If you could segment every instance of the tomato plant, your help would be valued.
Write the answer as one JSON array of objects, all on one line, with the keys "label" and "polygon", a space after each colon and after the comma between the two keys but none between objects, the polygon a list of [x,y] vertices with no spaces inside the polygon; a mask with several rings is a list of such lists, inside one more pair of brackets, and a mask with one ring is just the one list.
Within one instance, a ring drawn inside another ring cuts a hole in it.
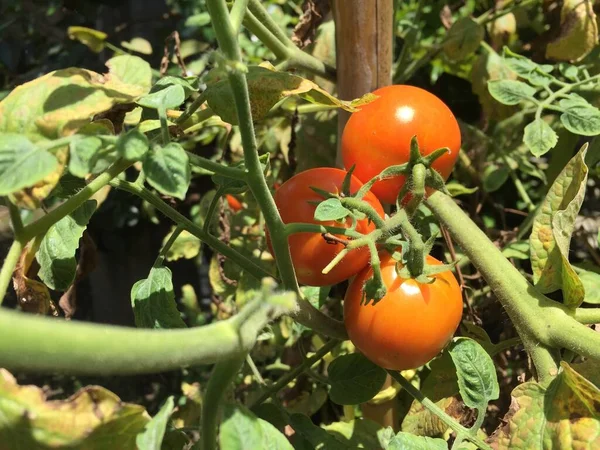
[{"label": "tomato plant", "polygon": [[[354,250],[328,273],[323,275],[322,271],[329,263],[344,247],[343,243],[327,242],[320,233],[298,233],[289,236],[289,247],[296,274],[300,283],[312,286],[323,286],[336,284],[349,278],[366,266],[369,260],[369,251],[365,248]],[[346,171],[333,168],[315,168],[299,173],[281,185],[275,192],[274,198],[283,223],[311,223],[349,228],[353,223],[349,217],[341,222],[335,221],[318,222],[314,218],[316,206],[324,198],[310,188],[314,188],[333,193],[341,193]],[[374,208],[382,219],[384,214],[381,204],[373,194],[369,193],[363,199]],[[366,218],[358,221],[355,228],[357,232],[367,233],[375,229],[375,225]],[[349,186],[350,192],[356,192],[363,184],[352,175]]]},{"label": "tomato plant", "polygon": [[[416,134],[422,155],[427,155],[440,148],[446,147],[450,150],[433,163],[433,168],[439,172],[444,179],[448,178],[457,159],[461,144],[460,130],[453,114],[447,106],[436,96],[420,88],[406,85],[394,85],[381,88],[373,92],[378,98],[351,115],[344,129],[342,137],[342,155],[344,164],[347,169],[355,165],[354,174],[363,182],[367,182],[389,166],[403,164],[409,162],[411,138]],[[378,181],[371,190],[383,202],[394,204],[399,193],[405,182],[405,177],[399,176],[392,179]]]},{"label": "tomato plant", "polygon": [[235,213],[239,211],[243,208],[243,206],[239,199],[234,196],[230,194],[226,194],[226,200],[230,209]]},{"label": "tomato plant", "polygon": [[[431,284],[423,284],[411,279],[403,279],[397,272],[402,265],[386,252],[381,258],[381,269],[383,280],[387,289],[387,294],[373,305],[365,294],[363,285],[373,276],[373,268],[367,267],[352,280],[344,298],[344,320],[350,339],[365,356],[382,367],[394,370],[416,369],[434,358],[449,342],[461,321],[463,305],[461,291],[454,275],[449,270],[436,274]],[[428,255],[427,262],[433,265],[441,265],[439,261]]]}]

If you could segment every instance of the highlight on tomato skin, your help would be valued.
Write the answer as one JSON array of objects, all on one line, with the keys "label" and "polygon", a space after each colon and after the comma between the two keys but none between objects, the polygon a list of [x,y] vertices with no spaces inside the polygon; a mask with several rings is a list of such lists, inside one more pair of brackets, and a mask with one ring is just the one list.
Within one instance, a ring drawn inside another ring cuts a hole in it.
[{"label": "highlight on tomato skin", "polygon": [[[353,276],[366,266],[370,259],[370,253],[366,247],[351,251],[327,274],[320,273],[345,246],[340,243],[327,243],[320,233],[296,233],[288,237],[290,253],[299,283],[312,286],[325,286],[339,283]],[[349,218],[343,223],[333,221],[319,222],[314,219],[314,213],[318,203],[325,199],[310,188],[314,187],[329,192],[341,192],[344,178],[348,172],[340,169],[321,167],[300,172],[282,184],[276,191],[274,195],[275,202],[284,223],[304,223],[349,228],[352,222]],[[363,199],[375,209],[380,217],[384,217],[383,207],[377,198],[370,191]],[[375,225],[366,218],[357,222],[356,231],[365,234],[375,229]],[[363,184],[353,175],[350,182],[350,192],[355,193]],[[274,254],[268,232],[267,241],[270,251]]]},{"label": "highlight on tomato skin", "polygon": [[[434,275],[435,281],[431,284],[420,284],[414,280],[401,278],[396,271],[396,262],[387,252],[381,251],[381,268],[383,280],[387,288],[387,293],[378,303],[360,304],[364,294],[363,285],[374,274],[370,266],[361,271],[350,283],[344,299],[344,321],[351,341],[367,358],[384,368],[398,371],[418,368],[430,361],[448,344],[461,321],[463,306],[461,291],[453,272],[447,271]],[[429,255],[426,262],[431,265],[438,265],[442,263]]]},{"label": "highlight on tomato skin", "polygon": [[[346,125],[342,135],[341,148],[344,166],[347,170],[355,164],[354,175],[364,184],[389,166],[403,164],[409,160],[411,138],[416,135],[420,146],[421,154],[426,155],[442,147],[448,147],[450,152],[443,155],[433,163],[432,167],[440,173],[444,179],[448,178],[457,160],[461,144],[461,137],[458,122],[449,108],[442,100],[429,92],[420,88],[406,85],[394,85],[381,88],[373,92],[378,98],[352,114]],[[371,191],[383,202],[395,204],[397,196],[405,182],[403,175],[392,179],[376,182]]]}]

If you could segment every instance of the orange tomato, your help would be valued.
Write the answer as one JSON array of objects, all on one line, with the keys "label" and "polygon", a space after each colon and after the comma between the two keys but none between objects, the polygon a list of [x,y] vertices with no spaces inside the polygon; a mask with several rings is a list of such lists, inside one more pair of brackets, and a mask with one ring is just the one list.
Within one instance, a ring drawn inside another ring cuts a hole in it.
[{"label": "orange tomato", "polygon": [[[345,280],[357,273],[369,263],[370,255],[366,248],[353,250],[327,274],[320,273],[344,247],[341,243],[330,244],[326,242],[320,233],[297,233],[289,236],[288,240],[290,252],[298,280],[302,284],[314,286],[333,285]],[[334,168],[316,168],[299,173],[282,184],[276,191],[274,195],[275,202],[284,223],[307,223],[349,228],[352,220],[348,219],[343,223],[332,221],[318,222],[313,218],[317,203],[325,199],[310,188],[315,187],[328,192],[341,192],[346,171]],[[384,212],[380,203],[374,195],[369,192],[364,198],[377,212],[383,218]],[[365,219],[358,221],[356,231],[365,234],[375,229],[374,224]],[[350,193],[355,193],[363,184],[353,176],[350,183]],[[273,254],[268,234],[267,235],[269,248]]]},{"label": "orange tomato", "polygon": [[[386,252],[381,252],[381,267],[383,280],[387,288],[387,294],[376,304],[361,305],[364,294],[363,286],[373,275],[372,267],[367,267],[353,279],[347,291],[344,302],[344,320],[351,341],[366,357],[382,367],[393,370],[404,370],[418,368],[434,358],[450,341],[461,320],[463,305],[461,291],[454,275],[449,270],[432,276],[436,280],[431,284],[421,284],[414,280],[401,278],[396,271],[396,261]],[[437,265],[442,263],[429,255],[426,262],[431,265]]]},{"label": "orange tomato", "polygon": [[[365,183],[390,166],[409,162],[411,138],[416,134],[422,155],[426,155],[441,147],[448,147],[451,151],[437,159],[432,166],[445,180],[449,177],[458,156],[461,143],[461,138],[458,123],[449,108],[436,96],[420,88],[404,85],[392,85],[377,90],[373,92],[378,98],[351,115],[342,135],[342,154],[344,165],[348,170],[355,164],[354,176]],[[375,183],[371,190],[382,201],[393,205],[406,179],[402,176]]]}]

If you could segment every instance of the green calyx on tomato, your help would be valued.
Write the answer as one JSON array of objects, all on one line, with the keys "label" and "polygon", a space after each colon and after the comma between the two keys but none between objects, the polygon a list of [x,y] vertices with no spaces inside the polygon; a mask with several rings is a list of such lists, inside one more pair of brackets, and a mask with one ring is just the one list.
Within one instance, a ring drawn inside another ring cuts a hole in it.
[{"label": "green calyx on tomato", "polygon": [[[443,181],[448,178],[457,159],[461,143],[460,132],[457,121],[448,107],[436,96],[420,88],[403,85],[395,85],[382,88],[373,92],[378,98],[362,107],[358,112],[353,113],[346,125],[342,137],[342,159],[346,168],[355,166],[354,174],[362,183],[367,183],[380,175],[384,175],[372,185],[371,190],[382,202],[394,204],[402,193],[401,200],[408,191],[407,175],[411,176],[413,167],[419,162],[414,155],[415,135],[419,145],[417,146],[419,157],[436,156],[428,159],[432,170],[429,177],[425,177],[423,183],[437,189],[442,189]],[[389,169],[396,167],[396,171]]]},{"label": "green calyx on tomato", "polygon": [[[315,212],[320,204],[328,201],[324,194],[330,193],[334,197],[343,193],[346,184],[349,192],[357,192],[363,184],[355,177],[340,169],[332,168],[314,168],[297,174],[281,185],[274,195],[275,202],[282,220],[286,224],[296,223],[313,224],[352,229],[358,233],[366,235],[375,229],[375,224],[365,216],[358,218],[335,213],[327,220],[315,220]],[[364,247],[351,250],[348,255],[327,273],[322,273],[323,269],[345,248],[343,236],[333,235],[326,238],[320,233],[310,232],[302,232],[289,235],[288,242],[291,256],[298,280],[302,284],[314,286],[332,285],[344,281],[359,272],[368,264],[370,257],[369,249]],[[384,212],[380,202],[370,191],[362,199],[379,218],[383,220]],[[273,254],[270,239],[267,233],[267,242]],[[333,205],[343,211],[341,205]],[[336,198],[330,198],[334,203]]]},{"label": "green calyx on tomato", "polygon": [[[398,262],[386,251],[381,251],[380,256],[381,277],[386,287],[386,294],[378,302],[365,304],[365,285],[373,276],[373,267],[365,267],[351,282],[344,298],[344,321],[351,341],[366,357],[382,367],[392,370],[404,370],[417,368],[425,364],[437,355],[451,339],[461,320],[463,307],[461,291],[456,279],[450,271],[446,270],[433,275],[434,283],[424,284],[412,279],[404,279],[399,274],[402,264]],[[432,266],[441,265],[435,258],[428,256],[427,263]]]}]

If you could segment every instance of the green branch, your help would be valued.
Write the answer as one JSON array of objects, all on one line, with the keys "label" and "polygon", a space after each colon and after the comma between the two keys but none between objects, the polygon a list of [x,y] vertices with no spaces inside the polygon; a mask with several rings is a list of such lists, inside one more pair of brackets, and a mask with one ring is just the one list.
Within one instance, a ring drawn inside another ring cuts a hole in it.
[{"label": "green branch", "polygon": [[0,270],[0,305],[1,305],[11,282],[13,273],[21,255],[24,246],[19,240],[15,239],[12,244]]},{"label": "green branch", "polygon": [[277,380],[278,381],[266,388],[253,400],[249,403],[248,407],[251,409],[261,404],[286,386],[304,371],[310,368],[324,357],[334,348],[340,343],[336,340],[330,340],[320,348],[310,357],[303,359],[302,363],[295,367]]},{"label": "green branch", "polygon": [[232,318],[205,326],[187,329],[159,330],[140,329],[61,320],[0,309],[0,329],[4,332],[0,349],[0,365],[11,370],[23,370],[38,373],[50,373],[61,372],[86,375],[121,375],[163,372],[188,366],[212,364],[251,349],[259,332],[273,319],[293,308],[294,302],[289,295],[255,299]]},{"label": "green branch", "polygon": [[219,163],[195,154],[194,153],[186,152],[188,156],[191,165],[207,170],[211,172],[225,177],[244,181],[246,177],[245,173],[243,170],[233,167],[223,165]]},{"label": "green branch", "polygon": [[412,397],[418,401],[428,410],[435,415],[446,425],[465,439],[477,445],[480,449],[491,450],[491,447],[479,438],[457,422],[431,400],[425,396],[398,372],[390,370],[388,370],[389,375],[401,385]]},{"label": "green branch", "polygon": [[226,257],[259,280],[265,277],[270,277],[275,278],[271,273],[217,238],[207,233],[200,227],[171,207],[150,191],[144,187],[124,180],[117,179],[110,183],[113,187],[127,191],[141,198],[151,204],[164,215],[209,246]]},{"label": "green branch", "polygon": [[575,310],[574,317],[577,321],[583,324],[595,324],[600,323],[600,308],[596,307],[594,308],[578,308]]},{"label": "green branch", "polygon": [[208,382],[202,400],[202,415],[201,419],[202,423],[201,428],[202,450],[215,450],[217,447],[217,435],[219,418],[221,411],[221,403],[227,390],[234,380],[236,375],[242,367],[245,360],[246,352],[230,359],[219,362],[215,365]]},{"label": "green branch", "polygon": [[553,356],[549,348],[566,348],[580,355],[592,358],[600,359],[600,335],[589,328],[582,325],[573,317],[574,313],[559,303],[551,300],[536,290],[476,225],[449,196],[436,191],[427,200],[428,206],[444,225],[475,267],[479,270],[506,311],[517,330],[527,351],[534,357],[534,363],[540,362],[542,367],[537,367],[539,379],[546,379],[548,370],[553,371]]}]

